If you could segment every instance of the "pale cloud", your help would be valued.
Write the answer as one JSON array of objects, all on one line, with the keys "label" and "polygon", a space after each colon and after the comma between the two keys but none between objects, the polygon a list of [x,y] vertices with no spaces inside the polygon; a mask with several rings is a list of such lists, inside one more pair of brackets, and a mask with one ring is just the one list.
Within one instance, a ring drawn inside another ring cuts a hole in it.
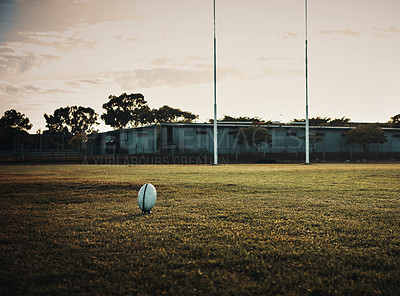
[{"label": "pale cloud", "polygon": [[388,28],[379,28],[375,27],[374,30],[386,33],[395,33],[400,34],[400,29],[397,28],[393,26],[392,26]]},{"label": "pale cloud", "polygon": [[140,39],[136,37],[134,37],[124,34],[119,34],[121,35],[116,35],[115,38],[116,40],[120,40],[126,42],[136,42],[140,41]]},{"label": "pale cloud", "polygon": [[373,36],[376,37],[387,37],[391,34],[400,34],[400,29],[397,28],[393,26],[391,26],[387,28],[379,28],[377,27],[373,28],[374,32]]},{"label": "pale cloud", "polygon": [[[97,61],[107,58],[107,64],[112,63],[108,55],[114,50],[119,50],[125,53],[121,55],[113,56],[113,60],[120,59],[130,51],[132,47],[122,45],[125,40],[119,42],[115,35],[123,33],[128,29],[124,26],[124,22],[104,22],[87,26],[77,25],[69,28],[63,32],[54,31],[42,32],[25,32],[20,34],[20,41],[16,42],[14,41],[0,42],[0,79],[9,80],[7,77],[1,76],[2,73],[26,73],[35,68],[43,68],[46,66],[47,72],[56,70],[60,71],[71,70],[72,61],[76,66],[81,61],[89,61],[101,65]],[[60,62],[49,67],[49,63],[60,60]],[[46,72],[42,70],[42,74]]]},{"label": "pale cloud", "polygon": [[0,93],[2,96],[13,95],[19,95],[24,94],[28,92],[35,92],[39,89],[31,85],[14,85],[3,82],[1,83],[0,84]]},{"label": "pale cloud", "polygon": [[11,84],[4,81],[0,81],[0,95],[4,96],[8,96],[13,95],[22,97],[34,95],[39,94],[64,93],[70,93],[74,91],[63,87],[58,88],[48,85],[46,88],[46,85],[42,85],[38,86],[38,83],[33,84],[31,83]]},{"label": "pale cloud", "polygon": [[160,66],[185,66],[202,68],[206,67],[210,67],[211,66],[207,63],[211,60],[204,57],[196,56],[186,56],[181,59],[177,60],[172,58],[162,57],[151,59],[146,60],[146,61],[149,65]]},{"label": "pale cloud", "polygon": [[349,37],[357,37],[361,35],[361,30],[357,31],[353,30],[346,28],[348,29],[340,30],[320,30],[316,31],[317,34],[330,35],[337,35]]},{"label": "pale cloud", "polygon": [[31,96],[40,92],[40,89],[34,85],[30,84],[16,84],[18,85],[8,83],[4,81],[0,81],[0,92],[2,109],[6,109],[15,108],[21,104],[23,104],[26,99]]},{"label": "pale cloud", "polygon": [[84,49],[93,49],[97,43],[97,42],[93,36],[87,38],[87,36],[82,36],[84,29],[79,26],[69,28],[66,32],[32,32],[24,33],[28,36],[24,41],[27,43],[35,44],[49,47],[54,48],[60,51],[66,51]]},{"label": "pale cloud", "polygon": [[[57,56],[55,56],[46,54],[38,55],[32,52],[29,52],[25,54],[19,54],[15,55],[11,54],[4,54],[0,56],[0,73],[24,73],[29,71],[35,67],[39,67],[45,62],[61,59]],[[6,52],[11,53],[14,51],[5,51]]]},{"label": "pale cloud", "polygon": [[13,48],[1,47],[0,48],[0,54],[5,53],[11,53],[15,51]]},{"label": "pale cloud", "polygon": [[174,65],[176,65],[176,63],[174,59],[162,57],[163,58],[156,58],[149,61],[150,64],[157,66]]},{"label": "pale cloud", "polygon": [[[115,81],[120,84],[122,89],[126,89],[149,88],[159,86],[165,86],[180,87],[201,84],[212,83],[213,78],[212,65],[203,65],[203,67],[195,70],[189,69],[167,68],[157,67],[159,68],[145,69],[139,69],[131,71],[121,71],[114,73]],[[228,68],[218,68],[217,73],[217,77],[219,81],[225,79],[229,76],[239,79],[245,79],[246,77],[242,70],[232,67]]]},{"label": "pale cloud", "polygon": [[66,87],[70,87],[75,89],[79,89],[95,87],[104,87],[113,83],[113,81],[109,79],[101,77],[96,77],[98,78],[91,78],[75,79],[68,81],[64,82]]},{"label": "pale cloud", "polygon": [[206,70],[187,70],[172,68],[154,68],[152,69],[141,69],[130,71],[120,71],[115,74],[115,81],[120,84],[122,89],[148,88],[158,86],[166,86],[181,87],[187,85],[207,83],[211,82],[211,73]]},{"label": "pale cloud", "polygon": [[296,39],[298,36],[298,34],[294,32],[284,31],[283,31],[279,33],[278,38],[281,39]]},{"label": "pale cloud", "polygon": [[97,43],[96,37],[100,35],[101,37],[101,30],[99,30],[97,35],[93,33],[91,26],[81,25],[75,25],[68,28],[64,31],[29,31],[19,32],[17,38],[12,42],[7,42],[7,44],[11,44],[20,48],[35,48],[39,51],[57,50],[60,53],[78,50],[90,50],[94,49]]}]

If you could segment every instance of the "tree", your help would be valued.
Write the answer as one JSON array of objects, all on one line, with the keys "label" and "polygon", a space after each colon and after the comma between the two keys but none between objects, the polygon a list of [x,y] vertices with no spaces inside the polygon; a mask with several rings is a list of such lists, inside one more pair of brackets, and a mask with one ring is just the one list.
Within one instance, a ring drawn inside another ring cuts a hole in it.
[{"label": "tree", "polygon": [[183,111],[180,109],[173,108],[166,105],[165,105],[157,109],[153,109],[154,121],[155,122],[160,123],[181,122],[186,123],[190,123],[197,119],[198,119],[199,116],[187,111]]},{"label": "tree", "polygon": [[400,127],[400,114],[396,114],[398,115],[393,116],[388,123],[391,125],[389,126],[396,127]]},{"label": "tree", "polygon": [[129,95],[124,93],[119,96],[109,95],[109,101],[102,106],[106,111],[101,115],[101,119],[105,121],[106,124],[114,128],[123,128],[132,123],[135,126],[142,125],[154,121],[152,113],[145,100],[143,95],[139,93],[133,93]]},{"label": "tree", "polygon": [[30,120],[23,114],[19,112],[18,113],[15,109],[11,109],[7,111],[6,110],[3,116],[0,120],[0,127],[10,127],[15,128],[19,130],[29,130],[32,128],[32,124],[30,124]]},{"label": "tree", "polygon": [[364,152],[369,152],[369,143],[383,143],[387,141],[385,133],[378,125],[372,124],[367,124],[363,125],[360,125],[346,133],[348,143],[356,143],[360,144],[363,148]]},{"label": "tree", "polygon": [[[314,126],[328,125],[328,123],[331,119],[332,118],[326,117],[323,118],[318,116],[318,117],[309,118],[309,125]],[[294,119],[293,122],[305,122],[305,119]]]},{"label": "tree", "polygon": [[342,117],[343,118],[338,118],[330,120],[329,123],[330,126],[345,126],[349,125],[351,119],[350,118]]},{"label": "tree", "polygon": [[79,107],[74,106],[70,108],[70,110],[71,114],[70,119],[71,134],[75,135],[80,134],[85,134],[89,133],[93,131],[93,126],[98,124],[97,119],[98,119],[98,115],[92,108],[79,106]]},{"label": "tree", "polygon": [[[245,122],[258,123],[265,122],[264,120],[258,117],[251,117],[245,116],[239,117],[235,117],[227,115],[224,115],[224,118],[217,120],[219,121],[236,122]],[[209,121],[210,123],[214,123],[212,122],[215,120],[211,119]]]},{"label": "tree", "polygon": [[68,128],[70,120],[70,107],[66,106],[68,107],[61,107],[57,109],[53,112],[53,115],[47,115],[45,112],[44,117],[46,121],[46,127],[48,128],[48,132],[53,133],[69,134],[70,132]]},{"label": "tree", "polygon": [[[350,118],[346,118],[346,117],[332,119],[328,117],[324,117],[324,118],[318,116],[318,117],[309,118],[309,124],[312,126],[348,126],[350,123]],[[294,119],[293,122],[305,122],[305,119]]]},{"label": "tree", "polygon": [[14,109],[6,110],[4,114],[0,119],[0,150],[11,150],[17,148],[18,142],[17,144],[17,139],[27,138],[28,134],[27,130],[29,130],[32,128],[32,124],[30,122],[29,118],[26,117],[25,114],[18,112]]},{"label": "tree", "polygon": [[48,132],[53,133],[70,134],[74,135],[88,133],[92,131],[92,127],[98,123],[97,121],[98,115],[93,109],[89,107],[76,106],[68,107],[61,107],[55,110],[52,115],[44,114],[46,122],[46,127],[48,128]]}]

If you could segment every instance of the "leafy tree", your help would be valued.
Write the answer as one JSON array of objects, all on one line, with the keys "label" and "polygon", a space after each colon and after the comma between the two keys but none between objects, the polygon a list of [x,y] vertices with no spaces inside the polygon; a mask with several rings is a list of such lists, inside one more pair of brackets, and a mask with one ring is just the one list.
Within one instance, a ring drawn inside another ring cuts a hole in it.
[{"label": "leafy tree", "polygon": [[119,96],[109,95],[109,101],[102,106],[106,111],[101,115],[101,119],[105,121],[106,124],[114,128],[123,128],[132,123],[135,126],[141,125],[154,121],[152,113],[145,100],[143,95],[139,93],[133,93],[129,95],[124,93]]},{"label": "leafy tree", "polygon": [[[324,118],[318,116],[318,117],[309,118],[309,124],[312,126],[348,126],[350,123],[350,118],[346,118],[346,117],[332,119],[328,117],[324,117]],[[305,122],[305,119],[294,119],[293,122]]]},{"label": "leafy tree", "polygon": [[48,132],[52,133],[56,133],[69,134],[70,132],[68,128],[70,121],[70,107],[66,106],[68,107],[61,107],[57,109],[53,112],[53,115],[47,115],[45,112],[44,117],[46,121],[46,126],[48,129],[48,131],[44,131],[44,133]]},{"label": "leafy tree", "polygon": [[97,119],[98,115],[91,107],[74,106],[70,107],[68,106],[66,107],[61,107],[55,110],[52,115],[44,114],[46,122],[46,127],[48,128],[48,132],[52,133],[73,134],[71,135],[82,134],[91,132],[94,125],[98,124]]},{"label": "leafy tree", "polygon": [[[332,119],[328,117],[326,117],[322,118],[318,116],[318,117],[309,118],[309,125],[314,126],[328,125],[328,122]],[[305,122],[305,119],[294,119],[293,122]]]},{"label": "leafy tree", "polygon": [[366,124],[364,125],[360,125],[353,129],[348,132],[346,136],[349,143],[356,143],[360,144],[363,148],[364,152],[369,152],[369,143],[383,143],[387,141],[385,133],[378,125],[372,124]]},{"label": "leafy tree", "polygon": [[197,119],[198,119],[199,116],[192,113],[191,112],[183,111],[180,109],[173,108],[166,105],[165,105],[157,109],[153,109],[154,121],[155,122],[162,123],[177,122],[190,123]]},{"label": "leafy tree", "polygon": [[393,116],[388,123],[391,125],[389,126],[396,127],[400,127],[400,114],[396,114],[398,115]]},{"label": "leafy tree", "polygon": [[27,131],[31,129],[32,125],[30,122],[29,118],[13,109],[5,111],[4,115],[0,118],[0,150],[11,150],[18,147],[20,143],[16,143],[18,138],[23,143],[25,142],[20,139],[26,139],[29,135]]},{"label": "leafy tree", "polygon": [[97,119],[98,119],[98,115],[92,108],[79,106],[80,107],[73,106],[70,110],[71,114],[70,118],[71,118],[70,126],[71,128],[71,132],[73,135],[82,134],[86,134],[92,132],[93,128],[93,126],[98,124]]},{"label": "leafy tree", "polygon": [[349,125],[351,119],[350,118],[342,117],[343,118],[338,118],[330,120],[329,123],[330,126],[345,126]]},{"label": "leafy tree", "polygon": [[[224,118],[217,120],[219,121],[236,122],[246,122],[259,123],[264,122],[264,120],[258,117],[250,117],[246,116],[240,117],[235,117],[227,115],[224,115]],[[210,123],[214,123],[212,122],[215,120],[211,119],[209,121]]]},{"label": "leafy tree", "polygon": [[320,126],[321,125],[327,125],[327,123],[332,119],[328,117],[324,117],[324,118],[317,116],[319,117],[314,117],[309,119],[310,125]]},{"label": "leafy tree", "polygon": [[0,120],[0,127],[10,127],[15,128],[21,130],[29,130],[32,128],[32,124],[30,124],[30,120],[23,114],[19,112],[18,113],[15,109],[11,109],[7,111],[6,110],[3,116]]}]

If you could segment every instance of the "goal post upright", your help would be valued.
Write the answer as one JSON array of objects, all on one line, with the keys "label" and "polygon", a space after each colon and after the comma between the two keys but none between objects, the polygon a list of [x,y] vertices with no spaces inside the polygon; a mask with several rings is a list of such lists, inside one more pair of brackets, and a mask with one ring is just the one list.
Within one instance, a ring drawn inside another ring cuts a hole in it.
[{"label": "goal post upright", "polygon": [[305,110],[306,115],[305,122],[305,163],[309,165],[309,115],[308,111],[309,107],[309,99],[308,94],[309,96],[308,81],[308,0],[305,0]]},{"label": "goal post upright", "polygon": [[215,0],[213,0],[213,15],[214,27],[213,25],[214,33],[214,84],[214,116],[213,127],[214,141],[213,139],[214,145],[214,165],[218,165],[218,142],[217,121],[217,96],[216,85],[217,81],[216,77],[217,73],[216,64],[216,23],[215,18],[216,20]]}]

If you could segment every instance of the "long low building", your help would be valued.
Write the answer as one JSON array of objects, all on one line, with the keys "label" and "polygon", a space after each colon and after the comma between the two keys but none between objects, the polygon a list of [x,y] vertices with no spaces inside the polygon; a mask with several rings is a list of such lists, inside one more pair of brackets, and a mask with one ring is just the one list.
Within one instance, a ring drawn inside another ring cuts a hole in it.
[{"label": "long low building", "polygon": [[[93,152],[100,154],[151,154],[160,153],[183,154],[199,154],[203,153],[212,154],[214,145],[213,125],[205,123],[166,123],[162,124],[155,124],[142,127],[116,130],[98,134],[95,139],[96,147]],[[266,153],[300,153],[305,151],[305,125],[286,124],[254,125],[247,123],[232,123],[220,122],[218,126],[218,153],[223,154]],[[363,148],[360,144],[348,143],[346,133],[356,127],[316,126],[310,126],[310,152],[345,152],[350,153],[363,152]],[[369,152],[400,152],[400,128],[383,128],[387,139],[385,143],[373,143],[369,145]],[[261,139],[265,135],[265,140]]]}]

